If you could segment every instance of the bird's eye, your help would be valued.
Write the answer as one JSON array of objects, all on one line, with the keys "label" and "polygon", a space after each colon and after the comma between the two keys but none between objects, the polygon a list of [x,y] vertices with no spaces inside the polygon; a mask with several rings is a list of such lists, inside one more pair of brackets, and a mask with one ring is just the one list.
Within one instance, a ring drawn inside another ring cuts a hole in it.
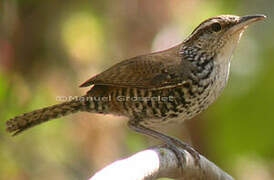
[{"label": "bird's eye", "polygon": [[222,26],[218,23],[213,23],[211,26],[212,31],[217,32],[221,30],[222,28]]}]

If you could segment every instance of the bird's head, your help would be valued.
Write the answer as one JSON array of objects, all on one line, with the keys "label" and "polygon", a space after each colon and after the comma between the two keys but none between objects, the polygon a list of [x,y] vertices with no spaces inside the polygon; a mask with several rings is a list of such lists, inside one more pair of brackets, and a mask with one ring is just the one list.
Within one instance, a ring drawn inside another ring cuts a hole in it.
[{"label": "bird's head", "polygon": [[236,15],[222,15],[213,17],[206,20],[199,25],[185,41],[184,44],[187,44],[189,46],[195,46],[195,47],[212,53],[217,54],[231,55],[239,41],[243,32],[251,23],[262,20],[266,18],[266,16],[262,15],[234,16]]}]

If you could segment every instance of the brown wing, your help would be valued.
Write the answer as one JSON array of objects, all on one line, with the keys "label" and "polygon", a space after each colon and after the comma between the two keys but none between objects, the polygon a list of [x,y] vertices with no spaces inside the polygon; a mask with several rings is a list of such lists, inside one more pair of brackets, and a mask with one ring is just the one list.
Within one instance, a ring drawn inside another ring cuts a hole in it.
[{"label": "brown wing", "polygon": [[191,65],[186,62],[188,61],[183,61],[179,55],[178,50],[178,46],[168,50],[160,52],[147,55],[139,56],[123,61],[117,64],[103,72],[93,77],[81,85],[80,87],[85,87],[89,86],[93,84],[98,85],[106,85],[124,87],[154,88],[153,89],[175,86],[187,79],[188,70],[191,68],[186,67]]}]

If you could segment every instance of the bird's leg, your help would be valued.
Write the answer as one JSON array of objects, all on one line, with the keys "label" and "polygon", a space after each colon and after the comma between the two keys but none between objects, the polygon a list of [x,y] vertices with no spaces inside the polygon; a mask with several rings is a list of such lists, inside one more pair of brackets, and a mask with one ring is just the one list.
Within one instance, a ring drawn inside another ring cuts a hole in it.
[{"label": "bird's leg", "polygon": [[178,159],[178,165],[179,167],[183,167],[183,162],[185,162],[186,161],[183,155],[179,150],[178,147],[180,147],[189,152],[193,157],[197,166],[201,166],[200,165],[199,161],[200,157],[199,153],[195,150],[189,145],[177,139],[163,134],[154,130],[148,128],[140,124],[139,121],[134,120],[131,120],[128,122],[128,126],[135,131],[139,133],[147,135],[153,137],[162,141],[167,144],[170,148],[175,154]]}]

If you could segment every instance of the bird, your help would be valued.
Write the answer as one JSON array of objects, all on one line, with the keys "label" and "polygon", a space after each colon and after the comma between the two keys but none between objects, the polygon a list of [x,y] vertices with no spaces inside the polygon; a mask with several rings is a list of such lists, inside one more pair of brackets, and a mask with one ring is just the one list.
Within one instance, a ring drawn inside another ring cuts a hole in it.
[{"label": "bird", "polygon": [[231,57],[243,33],[249,25],[257,21],[265,20],[266,16],[261,14],[254,15],[241,16],[231,15],[221,15],[209,18],[205,20],[194,29],[193,31],[183,42],[168,49],[130,58],[114,65],[101,73],[87,80],[79,87],[86,87],[91,86],[90,90],[84,95],[59,104],[47,107],[23,114],[10,119],[6,123],[6,130],[14,136],[32,127],[47,121],[78,112],[85,112],[105,114],[110,114],[128,117],[128,127],[135,131],[162,141],[173,150],[180,161],[184,161],[178,149],[178,146],[183,148],[189,152],[197,159],[200,159],[198,153],[189,145],[173,137],[167,135],[155,130],[154,127],[164,126],[169,123],[183,122],[194,117],[206,109],[218,98],[225,87],[229,76]]}]

